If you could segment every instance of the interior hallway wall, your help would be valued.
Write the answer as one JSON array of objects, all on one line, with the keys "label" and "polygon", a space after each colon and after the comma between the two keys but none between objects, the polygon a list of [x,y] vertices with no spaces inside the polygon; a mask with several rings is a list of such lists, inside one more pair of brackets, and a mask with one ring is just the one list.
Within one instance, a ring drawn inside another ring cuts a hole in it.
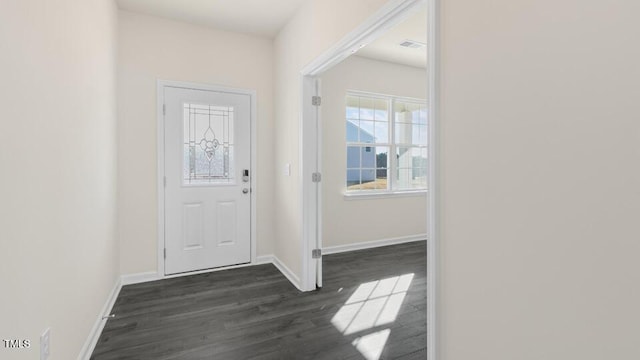
[{"label": "interior hallway wall", "polygon": [[0,1],[0,164],[0,339],[30,340],[31,348],[9,349],[0,341],[0,359],[39,359],[39,336],[50,327],[51,360],[76,359],[119,276],[116,204],[117,151],[116,130],[116,91],[117,11],[113,0],[22,0],[18,1]]},{"label": "interior hallway wall", "polygon": [[491,1],[443,0],[441,14],[441,115],[440,119],[441,161],[440,183],[441,211],[439,320],[442,325],[438,334],[444,360],[473,359],[561,360],[640,359],[638,336],[640,293],[640,229],[638,222],[640,215],[640,48],[638,44],[640,3],[636,1],[557,0]]},{"label": "interior hallway wall", "polygon": [[157,135],[156,92],[158,79],[201,83],[257,90],[257,96],[257,235],[257,255],[264,255],[273,253],[274,194],[273,169],[274,165],[273,84],[273,45],[271,39],[223,31],[125,11],[119,11],[119,69],[118,73],[119,127],[118,133],[119,143],[119,215],[122,262],[121,270],[123,274],[147,272],[157,270],[157,166]]},{"label": "interior hallway wall", "polygon": [[425,193],[412,195],[390,196],[374,198],[345,198],[347,157],[346,152],[346,138],[345,99],[347,91],[352,90],[420,99],[426,99],[426,70],[357,56],[351,56],[322,75],[322,132],[323,136],[322,151],[323,164],[322,171],[322,223],[323,247],[338,246],[370,241],[419,236],[424,236],[427,231],[425,219],[427,215],[427,202]]}]

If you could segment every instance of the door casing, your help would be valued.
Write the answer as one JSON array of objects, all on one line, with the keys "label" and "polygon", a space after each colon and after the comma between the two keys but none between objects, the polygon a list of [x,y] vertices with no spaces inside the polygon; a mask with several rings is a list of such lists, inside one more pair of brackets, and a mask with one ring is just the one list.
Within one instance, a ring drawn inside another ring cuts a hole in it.
[{"label": "door casing", "polygon": [[319,196],[321,187],[311,181],[312,172],[321,172],[320,143],[319,137],[314,137],[315,125],[321,122],[321,111],[315,111],[310,96],[321,95],[318,79],[322,73],[357,51],[362,47],[411,15],[416,8],[427,4],[427,76],[425,80],[428,92],[428,117],[429,131],[428,154],[429,158],[428,195],[428,216],[426,220],[428,225],[427,256],[427,359],[437,360],[439,356],[438,336],[440,327],[440,320],[437,314],[440,307],[438,300],[439,253],[441,200],[439,194],[440,185],[438,179],[440,172],[439,150],[441,146],[439,139],[439,94],[440,84],[439,71],[440,6],[441,0],[390,0],[376,13],[332,47],[318,57],[302,70],[300,78],[302,93],[301,101],[300,132],[300,159],[302,230],[300,235],[302,268],[301,287],[303,291],[315,290],[317,277],[316,272],[322,269],[320,262],[312,258],[311,251],[315,246],[321,246],[320,231],[313,231],[317,228],[321,229],[320,204]]},{"label": "door casing", "polygon": [[312,182],[312,174],[316,172],[322,172],[322,163],[320,146],[322,139],[320,129],[322,106],[318,107],[313,105],[311,101],[312,96],[321,96],[321,74],[328,70],[383,34],[415,13],[426,4],[428,0],[391,0],[378,11],[334,46],[318,57],[301,71],[301,82],[302,96],[301,113],[299,126],[300,130],[300,162],[302,223],[301,246],[302,273],[300,287],[305,291],[316,290],[317,280],[321,286],[321,278],[318,273],[322,269],[321,260],[312,259],[311,252],[314,248],[322,246],[321,239],[322,220],[321,215],[321,184]]},{"label": "door casing", "polygon": [[[256,171],[257,166],[256,130],[257,112],[256,91],[249,89],[241,89],[208,84],[164,80],[158,79],[157,84],[157,189],[158,202],[157,271],[158,278],[169,278],[202,273],[251,265],[256,262],[256,218],[257,212],[255,199],[258,192],[258,175]],[[164,140],[165,136],[164,121],[164,87],[169,87],[208,91],[232,93],[250,96],[250,132],[251,178],[250,176],[251,228],[250,244],[251,250],[251,260],[249,264],[239,265],[213,269],[208,269],[172,275],[166,275],[164,254],[165,234],[165,196],[164,185],[165,163],[165,149]]]}]

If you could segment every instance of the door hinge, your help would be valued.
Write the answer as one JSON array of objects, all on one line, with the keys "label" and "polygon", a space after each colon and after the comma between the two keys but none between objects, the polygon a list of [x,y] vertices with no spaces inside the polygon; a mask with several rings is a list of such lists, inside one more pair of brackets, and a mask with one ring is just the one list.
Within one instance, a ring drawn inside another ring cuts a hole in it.
[{"label": "door hinge", "polygon": [[312,105],[315,106],[320,106],[321,104],[321,97],[319,96],[312,96]]},{"label": "door hinge", "polygon": [[317,259],[321,258],[322,254],[321,249],[313,249],[312,252],[312,257],[313,259]]},{"label": "door hinge", "polygon": [[317,172],[314,172],[312,175],[312,182],[317,183],[321,182],[321,177],[322,179],[321,173]]},{"label": "door hinge", "polygon": [[163,115],[166,115],[166,104],[163,104]]},{"label": "door hinge", "polygon": [[167,252],[165,247],[164,249],[164,259],[168,258],[167,257]]}]

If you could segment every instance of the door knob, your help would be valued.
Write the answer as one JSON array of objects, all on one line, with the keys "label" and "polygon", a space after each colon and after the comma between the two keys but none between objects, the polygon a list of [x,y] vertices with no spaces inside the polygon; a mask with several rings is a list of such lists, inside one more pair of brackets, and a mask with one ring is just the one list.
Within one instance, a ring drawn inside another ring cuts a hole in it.
[{"label": "door knob", "polygon": [[246,194],[250,191],[249,190],[248,188],[243,188],[242,192],[244,193],[242,194]]}]

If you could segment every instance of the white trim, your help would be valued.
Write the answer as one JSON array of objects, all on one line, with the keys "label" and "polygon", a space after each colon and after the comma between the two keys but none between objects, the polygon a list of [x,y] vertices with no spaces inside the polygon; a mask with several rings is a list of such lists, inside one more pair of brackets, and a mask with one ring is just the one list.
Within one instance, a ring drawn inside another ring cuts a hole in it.
[{"label": "white trim", "polygon": [[427,190],[415,190],[413,191],[381,191],[377,192],[375,191],[367,192],[363,191],[353,192],[347,192],[343,193],[343,198],[348,201],[357,200],[380,199],[387,198],[410,197],[427,196]]},{"label": "white trim", "polygon": [[273,265],[291,282],[291,284],[295,286],[298,290],[303,291],[301,285],[300,280],[291,269],[288,268],[277,256],[273,255],[272,260]]},{"label": "white trim", "polygon": [[92,328],[78,356],[77,360],[89,360],[94,350],[97,343],[107,321],[103,317],[110,314],[122,287],[122,283],[120,278],[117,278],[115,283]]},{"label": "white trim", "polygon": [[394,26],[402,22],[415,13],[417,7],[424,4],[425,0],[390,0],[363,23],[313,61],[303,68],[302,75],[307,76],[317,76],[356,52],[365,45],[376,39],[386,32]]},{"label": "white trim", "polygon": [[427,81],[428,86],[429,136],[428,150],[429,158],[429,175],[428,216],[427,269],[427,360],[437,360],[439,355],[438,337],[440,326],[440,321],[436,314],[439,308],[438,299],[438,249],[440,218],[439,175],[439,150],[441,146],[438,141],[439,123],[439,58],[440,0],[389,0],[379,11],[335,45],[312,62],[301,71],[302,97],[302,109],[300,119],[300,133],[301,205],[303,228],[301,240],[303,249],[302,258],[303,288],[307,289],[311,288],[309,272],[316,272],[315,263],[305,251],[318,240],[308,236],[308,218],[317,218],[318,206],[306,198],[311,182],[305,181],[307,174],[305,170],[314,160],[319,149],[310,147],[304,142],[309,120],[306,108],[310,107],[304,90],[307,79],[315,77],[355,52],[362,46],[411,15],[418,6],[426,3],[428,16],[427,25]]},{"label": "white trim", "polygon": [[369,97],[381,100],[395,101],[411,103],[421,105],[426,105],[427,100],[423,98],[410,97],[406,96],[399,96],[395,94],[392,94],[376,92],[367,91],[355,89],[347,89],[347,96]]},{"label": "white trim", "polygon": [[[318,105],[316,116],[316,146],[319,150],[322,148],[323,138],[322,107]],[[313,249],[322,249],[322,241],[323,237],[322,226],[323,222],[322,211],[315,211],[316,219],[315,225],[316,229],[316,245]],[[322,259],[314,261],[316,265],[315,271],[316,286],[320,288],[323,286],[323,264]],[[323,184],[321,180],[317,187],[316,198],[316,209],[323,209]],[[323,170],[323,162],[322,151],[316,151],[316,170],[322,174]],[[316,78],[316,96],[322,96],[322,81],[320,78]]]},{"label": "white trim", "polygon": [[122,286],[143,283],[163,279],[159,276],[157,272],[149,271],[151,272],[146,272],[130,274],[126,274],[121,276],[121,280]]},{"label": "white trim", "polygon": [[[165,80],[157,79],[157,86],[157,176],[158,216],[157,261],[157,269],[158,279],[168,278],[176,276],[166,276],[164,253],[164,237],[165,229],[164,225],[165,217],[164,209],[165,205],[164,178],[164,152],[165,148],[164,139],[164,87],[171,87],[246,95],[250,96],[250,126],[251,182],[250,200],[251,206],[250,221],[251,225],[250,246],[250,264],[256,261],[257,237],[257,210],[256,201],[258,189],[257,183],[257,90],[244,89],[200,83]],[[213,271],[211,269],[186,273],[191,274]],[[222,268],[226,269],[235,268],[231,266]]]},{"label": "white trim", "polygon": [[311,257],[311,250],[320,243],[318,237],[321,232],[311,230],[321,228],[317,184],[311,181],[311,173],[318,171],[319,163],[318,159],[319,148],[317,143],[319,139],[316,135],[316,123],[321,121],[320,113],[317,111],[318,107],[311,105],[310,96],[315,95],[319,90],[315,79],[322,73],[357,51],[364,45],[374,40],[418,11],[420,6],[424,5],[426,0],[390,0],[379,10],[341,40],[301,70],[301,104],[299,120],[299,139],[300,169],[299,180],[301,184],[300,196],[302,216],[301,247],[302,269],[301,286],[304,291],[315,290],[318,268],[317,261]]},{"label": "white trim", "polygon": [[122,285],[128,285],[149,282],[160,280],[176,278],[222,271],[259,265],[273,263],[273,255],[267,255],[265,256],[259,256],[256,262],[234,265],[214,268],[195,271],[181,273],[162,276],[158,276],[158,274],[154,272],[147,272],[122,275]]},{"label": "white trim", "polygon": [[208,273],[253,266],[268,264],[274,264],[291,283],[299,289],[299,281],[298,277],[294,275],[292,271],[273,255],[261,255],[256,257],[255,261],[248,263],[216,268],[195,271],[163,276],[159,276],[156,272],[145,272],[121,275],[121,282],[122,286],[142,283],[160,280]]},{"label": "white trim", "polygon": [[301,90],[302,96],[302,103],[300,110],[299,142],[300,146],[299,157],[300,164],[299,171],[299,182],[301,183],[300,206],[302,210],[301,245],[302,271],[300,284],[299,288],[303,291],[309,291],[316,290],[317,268],[317,260],[312,258],[311,252],[318,244],[317,234],[318,224],[318,183],[312,182],[312,173],[320,171],[318,165],[318,147],[317,124],[319,120],[318,106],[311,105],[311,96],[320,95],[316,77],[302,76]]},{"label": "white trim", "polygon": [[157,84],[156,112],[157,120],[156,124],[157,128],[157,151],[156,155],[157,165],[157,197],[158,201],[157,235],[157,275],[165,274],[164,249],[164,236],[165,202],[164,179],[165,170],[164,167],[164,156],[165,150],[164,137],[164,86],[165,82],[158,79]]},{"label": "white trim", "polygon": [[253,265],[258,265],[269,264],[274,262],[273,257],[275,256],[271,255],[259,255],[261,256],[257,256],[255,262],[253,262]]},{"label": "white trim", "polygon": [[384,239],[347,244],[341,245],[329,246],[322,249],[322,254],[327,255],[347,252],[374,248],[405,243],[421,241],[426,241],[427,237],[427,233],[410,236]]},{"label": "white trim", "polygon": [[165,275],[159,278],[159,280],[177,278],[186,276],[203,274],[215,272],[228,270],[247,267],[255,265],[257,264],[250,263],[244,263],[235,265],[225,266],[213,268],[199,270],[187,272]]},{"label": "white trim", "polygon": [[250,228],[251,233],[250,238],[251,253],[250,258],[252,263],[256,263],[258,235],[257,228],[257,195],[259,188],[258,189],[257,144],[257,90],[250,90],[251,103],[250,132],[250,152],[251,156],[250,163],[251,168],[250,181],[251,210],[250,215]]},{"label": "white trim", "polygon": [[441,207],[439,178],[440,172],[440,159],[439,112],[440,100],[439,96],[440,82],[440,0],[427,0],[427,22],[428,26],[427,31],[427,61],[428,65],[427,74],[428,94],[428,117],[429,135],[428,148],[429,170],[428,184],[430,191],[428,198],[428,217],[427,222],[428,232],[427,253],[427,360],[438,360],[440,353],[439,339],[440,333],[440,319],[438,314],[440,307],[438,302],[439,286],[439,270],[440,212]]}]

